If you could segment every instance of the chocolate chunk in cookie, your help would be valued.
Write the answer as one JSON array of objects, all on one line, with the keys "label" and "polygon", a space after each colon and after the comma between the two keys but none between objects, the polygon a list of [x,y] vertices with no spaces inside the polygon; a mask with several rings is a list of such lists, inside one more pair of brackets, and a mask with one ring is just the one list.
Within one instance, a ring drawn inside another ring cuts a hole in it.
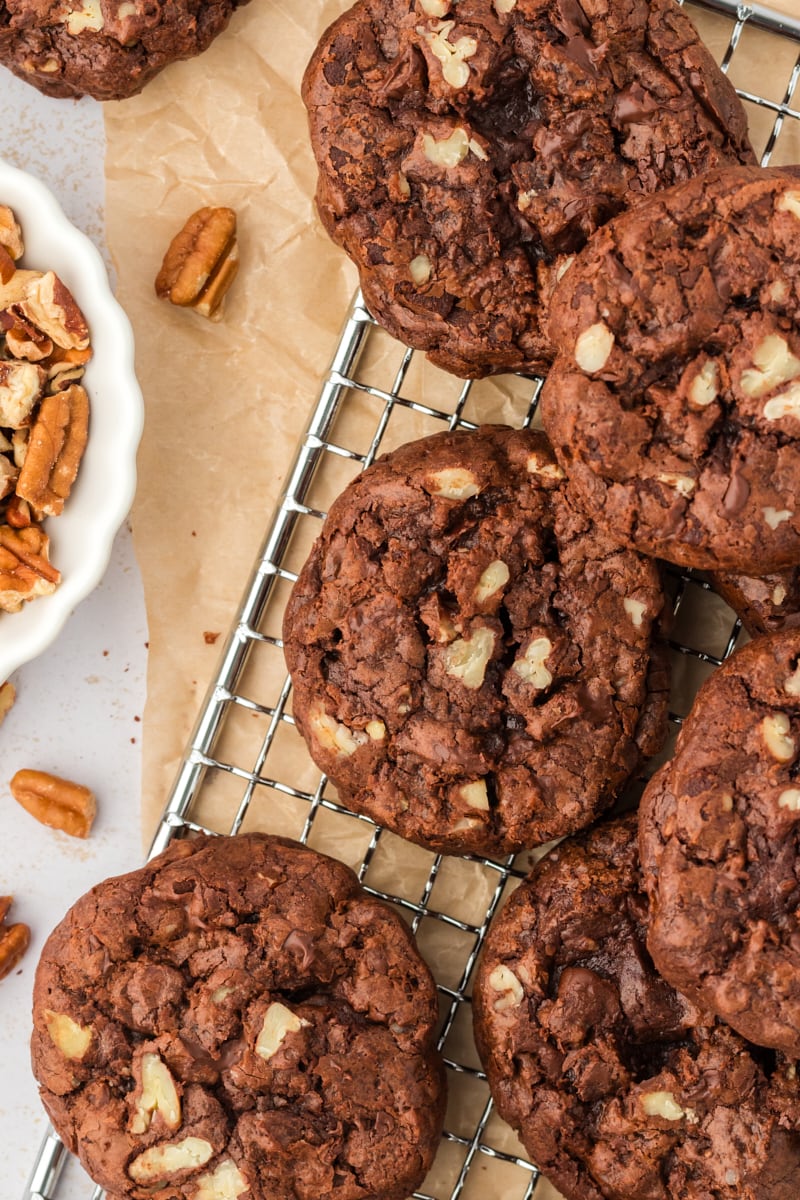
[{"label": "chocolate chunk in cookie", "polygon": [[77,98],[87,94],[99,100],[120,100],[138,93],[155,75],[172,62],[197,56],[226,28],[232,14],[245,0],[139,0],[76,0],[71,4],[58,0],[11,0],[3,6],[3,20],[0,26],[0,63],[48,96]]},{"label": "chocolate chunk in cookie", "polygon": [[542,416],[562,466],[567,469],[580,504],[621,541],[684,566],[761,575],[800,561],[800,169],[735,168],[713,172],[654,197],[600,229],[564,277],[553,299],[550,329],[560,352],[543,391]]},{"label": "chocolate chunk in cookie", "polygon": [[588,836],[565,841],[537,865],[497,918],[485,944],[473,996],[476,1041],[500,1115],[516,1129],[532,1159],[571,1200],[791,1200],[800,1174],[800,1086],[794,1064],[749,1045],[733,1031],[700,1012],[659,977],[645,947],[647,903],[639,887],[635,816],[596,827]]},{"label": "chocolate chunk in cookie", "polygon": [[800,1057],[800,780],[800,630],[757,638],[727,660],[701,688],[679,737],[674,758],[649,783],[642,803],[640,839],[644,884],[651,900],[652,918],[647,942],[658,968],[667,980],[756,1043]]},{"label": "chocolate chunk in cookie", "polygon": [[77,902],[46,942],[35,979],[32,1059],[45,1107],[62,1139],[110,1195],[140,1200],[168,1194],[171,1200],[273,1200],[300,1196],[344,1200],[403,1200],[422,1182],[439,1142],[444,1110],[444,1071],[433,1041],[437,1010],[435,986],[405,924],[388,906],[368,896],[344,865],[286,839],[252,834],[177,842],[145,868],[99,884]]},{"label": "chocolate chunk in cookie", "polygon": [[562,0],[360,0],[327,30],[307,69],[302,87],[319,171],[318,206],[325,229],[358,266],[364,296],[373,314],[391,333],[459,376],[543,369],[553,356],[544,323],[552,285],[591,232],[621,209],[648,194],[724,163],[753,162],[742,105],[674,0],[608,0],[602,4]]},{"label": "chocolate chunk in cookie", "polygon": [[800,626],[800,567],[789,567],[765,576],[751,576],[714,572],[710,573],[710,580],[714,589],[735,612],[748,632],[753,636],[763,633],[769,633]]},{"label": "chocolate chunk in cookie", "polygon": [[410,443],[376,461],[337,498],[290,597],[284,620],[284,648],[293,683],[293,714],[315,761],[335,782],[344,803],[414,842],[448,853],[508,853],[583,827],[608,806],[644,756],[655,752],[664,735],[667,679],[662,655],[652,648],[664,599],[654,564],[617,546],[568,504],[562,473],[542,433],[487,425],[477,432],[447,432]]}]

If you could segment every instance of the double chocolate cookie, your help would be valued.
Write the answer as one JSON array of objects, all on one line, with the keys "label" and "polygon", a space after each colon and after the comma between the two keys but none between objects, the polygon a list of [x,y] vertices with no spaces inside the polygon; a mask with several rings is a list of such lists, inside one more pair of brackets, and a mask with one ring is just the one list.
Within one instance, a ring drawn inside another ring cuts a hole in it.
[{"label": "double chocolate cookie", "polygon": [[754,1042],[800,1057],[800,782],[800,630],[758,638],[726,660],[700,690],[679,737],[674,759],[656,774],[644,794],[641,811],[640,843],[644,884],[651,901],[652,917],[647,943],[658,968],[666,979]]},{"label": "double chocolate cookie", "polygon": [[733,168],[714,172],[667,191],[619,217],[598,232],[564,276],[552,301],[550,329],[559,354],[542,393],[542,419],[581,505],[621,541],[684,566],[761,575],[800,562],[800,169]]},{"label": "double chocolate cookie", "polygon": [[444,1071],[433,1042],[437,1010],[435,986],[404,923],[388,906],[364,894],[352,872],[342,864],[286,839],[253,834],[177,842],[144,868],[100,884],[78,901],[46,943],[35,979],[32,1059],[44,1103],[58,1133],[111,1198],[189,1200],[403,1200],[421,1183],[439,1143],[444,1109]]},{"label": "double chocolate cookie", "polygon": [[544,323],[550,292],[567,259],[601,223],[645,195],[724,163],[753,162],[742,105],[674,0],[459,0],[360,0],[327,30],[307,69],[302,87],[319,171],[318,206],[325,229],[358,266],[364,297],[375,316],[390,332],[443,367],[462,376],[543,368],[553,356]]},{"label": "double chocolate cookie", "polygon": [[647,903],[638,883],[635,816],[596,827],[589,835],[564,842],[537,865],[507,903],[490,932],[483,951],[473,997],[476,1041],[498,1111],[516,1129],[532,1159],[570,1200],[793,1200],[800,1175],[800,1086],[794,1064],[749,1045],[733,1031],[700,1012],[658,976],[645,948]]},{"label": "double chocolate cookie", "polygon": [[442,433],[411,443],[383,457],[353,481],[335,503],[290,596],[284,619],[285,654],[293,682],[293,714],[315,761],[335,782],[344,803],[412,841],[443,852],[509,853],[583,827],[606,807],[642,759],[659,748],[665,729],[667,673],[652,641],[664,601],[654,564],[618,546],[569,505],[562,473],[542,433],[487,425],[477,432]]},{"label": "double chocolate cookie", "polygon": [[80,97],[86,94],[101,100],[122,100],[139,92],[149,80],[170,63],[199,55],[225,27],[234,11],[244,0],[111,0],[1,0],[0,5],[0,63],[47,95],[58,97]]},{"label": "double chocolate cookie", "polygon": [[710,578],[713,588],[730,606],[741,620],[746,630],[753,636],[763,633],[769,633],[800,626],[800,567],[790,567],[764,576],[753,576],[712,572]]}]

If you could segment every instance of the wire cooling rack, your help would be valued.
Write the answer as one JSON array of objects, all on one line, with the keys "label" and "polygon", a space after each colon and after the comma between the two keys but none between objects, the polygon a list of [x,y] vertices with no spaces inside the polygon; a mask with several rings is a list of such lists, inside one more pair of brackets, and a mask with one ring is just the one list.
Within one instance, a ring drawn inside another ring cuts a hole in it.
[{"label": "wire cooling rack", "polygon": [[[518,377],[464,383],[440,372],[377,328],[357,295],[294,462],[283,498],[267,533],[151,847],[151,857],[175,838],[197,832],[232,834],[253,828],[292,836],[350,863],[367,891],[390,902],[404,914],[436,976],[441,1008],[439,1043],[447,1065],[450,1098],[441,1149],[417,1200],[476,1200],[488,1194],[510,1200],[553,1200],[557,1196],[495,1113],[471,1038],[470,990],[473,971],[486,932],[500,904],[537,855],[500,859],[440,857],[404,843],[370,821],[343,808],[308,756],[291,714],[291,688],[283,660],[280,627],[284,602],[334,496],[378,454],[418,435],[498,419],[524,426],[536,423],[540,381]],[[742,98],[750,121],[751,137],[764,165],[800,161],[800,16],[777,16],[765,6],[738,4],[731,0],[696,0],[687,7]],[[672,570],[669,583],[674,617],[670,645],[673,661],[670,745],[700,683],[736,647],[741,626],[699,575]],[[22,1200],[66,1200],[61,1171],[70,1155],[51,1131],[44,1141]],[[70,1196],[100,1200],[104,1194],[80,1172],[80,1181],[71,1180]],[[749,64],[756,55],[769,63],[769,80],[760,75],[755,89]]]}]

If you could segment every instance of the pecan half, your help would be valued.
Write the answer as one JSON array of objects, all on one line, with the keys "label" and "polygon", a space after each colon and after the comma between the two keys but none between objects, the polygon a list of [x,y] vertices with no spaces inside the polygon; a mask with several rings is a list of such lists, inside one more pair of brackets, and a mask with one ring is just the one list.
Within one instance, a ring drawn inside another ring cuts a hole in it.
[{"label": "pecan half", "polygon": [[0,610],[14,612],[20,609],[24,601],[53,592],[60,581],[60,572],[48,562],[49,538],[37,525],[16,530],[6,525],[0,527]]},{"label": "pecan half", "polygon": [[89,402],[86,391],[77,383],[43,398],[28,440],[27,450],[16,487],[17,495],[30,503],[36,513],[42,515],[56,515],[61,512],[75,479],[88,437]]},{"label": "pecan half", "polygon": [[[16,923],[8,926],[0,925],[0,979],[6,977],[16,966],[22,957],[30,942],[30,929],[26,924]],[[11,897],[4,897],[3,900],[7,900],[10,905]]]},{"label": "pecan half", "polygon": [[93,792],[84,786],[45,772],[33,769],[20,769],[10,781],[10,789],[15,800],[41,823],[75,837],[86,838],[90,832],[96,811],[96,802]]},{"label": "pecan half", "polygon": [[168,248],[155,282],[156,295],[176,305],[193,308],[202,315],[213,320],[221,317],[221,306],[238,268],[238,244],[236,238],[236,214],[232,209],[224,207],[205,207],[192,214],[181,231],[174,237]]}]

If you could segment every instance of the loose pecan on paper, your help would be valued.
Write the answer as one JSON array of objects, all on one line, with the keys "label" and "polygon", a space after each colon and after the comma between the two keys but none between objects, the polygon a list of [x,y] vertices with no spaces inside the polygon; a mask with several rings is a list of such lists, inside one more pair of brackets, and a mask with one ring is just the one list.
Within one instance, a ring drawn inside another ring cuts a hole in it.
[{"label": "loose pecan on paper", "polygon": [[192,214],[168,247],[155,282],[156,295],[178,306],[190,308],[211,320],[220,320],[222,313],[222,304],[237,272],[239,259],[238,251],[236,214],[232,209],[225,207],[205,207]]}]

